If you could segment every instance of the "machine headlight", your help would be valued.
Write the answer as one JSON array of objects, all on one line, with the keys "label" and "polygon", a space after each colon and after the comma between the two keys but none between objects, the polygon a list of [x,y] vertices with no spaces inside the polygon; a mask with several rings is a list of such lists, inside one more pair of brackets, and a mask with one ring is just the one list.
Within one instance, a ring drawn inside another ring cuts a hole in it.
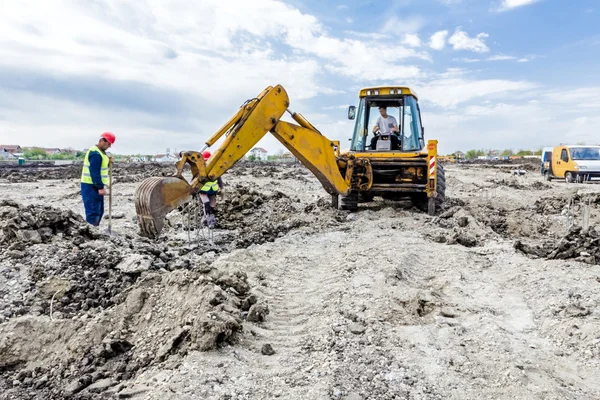
[{"label": "machine headlight", "polygon": [[395,89],[390,89],[390,94],[395,94]]},{"label": "machine headlight", "polygon": [[379,90],[374,90],[374,94],[377,95],[379,95]]},{"label": "machine headlight", "polygon": [[369,96],[371,95],[371,90],[367,90],[366,94]]}]

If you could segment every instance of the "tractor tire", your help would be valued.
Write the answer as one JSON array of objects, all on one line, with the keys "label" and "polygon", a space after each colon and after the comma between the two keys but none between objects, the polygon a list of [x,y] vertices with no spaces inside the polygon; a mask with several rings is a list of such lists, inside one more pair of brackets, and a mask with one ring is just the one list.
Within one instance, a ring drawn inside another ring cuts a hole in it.
[{"label": "tractor tire", "polygon": [[358,195],[358,201],[359,203],[363,203],[372,202],[374,198],[374,193],[372,192],[359,192]]},{"label": "tractor tire", "polygon": [[358,192],[354,191],[350,191],[346,196],[341,196],[341,209],[344,210],[353,211],[357,211],[358,209]]},{"label": "tractor tire", "polygon": [[411,196],[411,199],[415,207],[422,211],[427,212],[431,215],[434,215],[442,206],[445,201],[445,189],[446,191],[445,172],[443,166],[440,164],[438,164],[437,173],[437,177],[436,188],[437,196],[433,198],[429,199],[425,193],[420,193],[416,195]]}]

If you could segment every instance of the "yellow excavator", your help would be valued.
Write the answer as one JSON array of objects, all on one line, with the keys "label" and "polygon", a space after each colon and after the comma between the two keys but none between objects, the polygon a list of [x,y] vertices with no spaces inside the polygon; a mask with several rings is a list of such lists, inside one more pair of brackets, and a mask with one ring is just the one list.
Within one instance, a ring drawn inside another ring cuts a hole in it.
[{"label": "yellow excavator", "polygon": [[[200,151],[181,152],[175,174],[170,177],[151,177],[144,180],[136,190],[135,203],[141,235],[156,239],[163,228],[165,216],[171,211],[191,201],[205,182],[217,180],[250,150],[269,131],[301,162],[312,172],[331,196],[333,207],[356,211],[360,202],[372,201],[375,195],[390,199],[410,198],[415,206],[433,216],[445,200],[445,182],[444,169],[437,161],[437,140],[429,140],[426,146],[417,96],[410,88],[398,86],[385,86],[360,89],[358,106],[349,106],[348,118],[356,121],[349,150],[342,152],[339,141],[330,140],[299,113],[291,112],[288,94],[281,85],[267,87],[256,98],[246,101],[232,117],[208,140]],[[394,139],[389,131],[385,134],[381,132],[373,139],[373,128],[386,111],[397,123]],[[215,144],[224,135],[225,139],[206,164],[201,153]],[[181,175],[186,164],[191,166],[192,177],[189,182]],[[280,120],[286,111],[296,123]]]}]

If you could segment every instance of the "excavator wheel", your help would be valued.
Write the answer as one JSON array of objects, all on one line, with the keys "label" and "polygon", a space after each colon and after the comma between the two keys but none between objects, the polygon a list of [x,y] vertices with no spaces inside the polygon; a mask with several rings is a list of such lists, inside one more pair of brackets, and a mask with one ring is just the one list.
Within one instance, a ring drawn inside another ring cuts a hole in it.
[{"label": "excavator wheel", "polygon": [[440,164],[438,164],[437,171],[437,180],[436,187],[437,197],[428,198],[425,193],[421,193],[411,196],[411,198],[413,205],[422,211],[426,212],[430,215],[434,215],[442,206],[445,201],[445,189],[446,191],[445,172],[443,166]]},{"label": "excavator wheel", "polygon": [[357,211],[358,209],[358,192],[354,191],[350,191],[347,195],[343,196],[341,196],[341,209],[351,211]]},{"label": "excavator wheel", "polygon": [[192,198],[193,189],[184,179],[176,177],[151,177],[144,180],[136,190],[135,195],[135,203],[137,216],[140,229],[140,235],[150,238],[157,238],[163,229],[165,216],[174,209],[190,201]]},{"label": "excavator wheel", "polygon": [[372,202],[374,198],[374,193],[372,192],[359,192],[358,195],[358,202],[361,203]]}]

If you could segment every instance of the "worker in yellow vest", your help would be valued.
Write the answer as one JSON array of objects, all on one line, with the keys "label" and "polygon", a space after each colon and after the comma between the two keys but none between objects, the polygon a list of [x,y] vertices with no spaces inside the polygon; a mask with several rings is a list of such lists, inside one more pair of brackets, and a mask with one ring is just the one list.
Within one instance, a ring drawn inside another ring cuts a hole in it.
[{"label": "worker in yellow vest", "polygon": [[[200,196],[203,203],[206,217],[205,222],[210,228],[214,228],[216,221],[215,215],[216,209],[216,198],[217,194],[224,184],[220,177],[215,181],[206,182],[200,190]],[[206,161],[211,157],[211,153],[206,149],[202,154],[205,161]]]},{"label": "worker in yellow vest", "polygon": [[112,158],[105,153],[115,141],[115,135],[110,132],[106,132],[101,135],[98,144],[90,148],[85,156],[81,178],[81,193],[84,205],[86,216],[86,221],[92,225],[99,226],[101,220],[104,213],[104,197],[107,193],[106,187],[109,185],[109,164],[112,163]]}]

